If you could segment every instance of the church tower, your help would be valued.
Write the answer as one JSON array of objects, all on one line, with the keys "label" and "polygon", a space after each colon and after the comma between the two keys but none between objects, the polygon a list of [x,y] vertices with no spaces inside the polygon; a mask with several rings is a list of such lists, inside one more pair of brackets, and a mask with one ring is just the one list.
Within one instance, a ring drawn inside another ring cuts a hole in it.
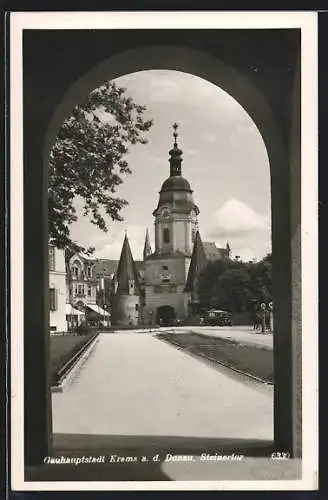
[{"label": "church tower", "polygon": [[197,217],[199,213],[199,209],[194,203],[192,194],[193,192],[188,181],[182,175],[182,150],[178,148],[177,139],[178,136],[177,131],[178,126],[175,122],[173,126],[174,132],[174,141],[173,148],[169,151],[170,175],[164,182],[159,193],[160,195],[157,207],[153,213],[155,220],[155,254],[160,255],[172,255],[179,253],[190,257],[192,252],[195,237],[197,229]]},{"label": "church tower", "polygon": [[153,253],[148,253],[149,246],[146,239],[144,256],[145,274],[144,284],[145,298],[143,312],[145,320],[148,324],[170,325],[177,321],[184,321],[188,314],[188,306],[189,294],[184,291],[193,248],[193,244],[197,234],[197,217],[200,212],[193,199],[193,192],[189,183],[182,175],[182,151],[178,146],[177,140],[178,136],[177,131],[178,126],[175,122],[173,126],[174,142],[169,154],[170,175],[162,184],[159,194],[159,200],[156,208],[153,212],[155,229],[155,248]]}]

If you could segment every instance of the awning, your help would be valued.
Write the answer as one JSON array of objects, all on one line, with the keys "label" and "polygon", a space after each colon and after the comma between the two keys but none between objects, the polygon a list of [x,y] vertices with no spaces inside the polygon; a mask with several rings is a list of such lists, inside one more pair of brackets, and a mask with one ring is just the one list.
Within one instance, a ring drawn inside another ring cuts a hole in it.
[{"label": "awning", "polygon": [[83,316],[84,314],[84,312],[82,312],[75,308],[70,304],[65,304],[66,310],[66,315],[74,315]]},{"label": "awning", "polygon": [[110,314],[99,306],[95,304],[86,304],[86,307],[90,308],[92,310],[102,316],[109,317],[110,317]]}]

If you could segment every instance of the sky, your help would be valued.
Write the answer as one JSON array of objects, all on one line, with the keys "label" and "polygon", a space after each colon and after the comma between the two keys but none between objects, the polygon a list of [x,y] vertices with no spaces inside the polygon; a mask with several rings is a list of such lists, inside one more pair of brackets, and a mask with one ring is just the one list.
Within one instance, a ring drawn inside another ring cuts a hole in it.
[{"label": "sky", "polygon": [[96,247],[94,256],[98,258],[118,259],[126,230],[134,258],[141,259],[146,230],[149,229],[151,244],[154,249],[154,220],[152,213],[157,205],[161,185],[169,175],[169,151],[173,145],[172,124],[178,122],[178,145],[183,151],[182,174],[190,183],[193,190],[194,202],[200,207],[199,228],[202,241],[214,241],[220,248],[229,242],[233,257],[238,256],[245,261],[263,258],[271,249],[271,208],[269,162],[264,142],[255,124],[239,103],[219,87],[201,78],[185,73],[168,70],[151,70],[126,75],[115,80],[116,84],[127,89],[126,95],[131,96],[136,103],[147,106],[145,118],[153,118],[154,124],[147,136],[149,144],[132,146],[126,158],[133,173],[124,177],[124,181],[115,194],[128,200],[130,204],[122,210],[123,222],[113,222],[108,218],[108,232],[104,233],[82,216],[82,200],[76,200],[76,207],[81,217],[71,227],[71,237],[79,243]]}]

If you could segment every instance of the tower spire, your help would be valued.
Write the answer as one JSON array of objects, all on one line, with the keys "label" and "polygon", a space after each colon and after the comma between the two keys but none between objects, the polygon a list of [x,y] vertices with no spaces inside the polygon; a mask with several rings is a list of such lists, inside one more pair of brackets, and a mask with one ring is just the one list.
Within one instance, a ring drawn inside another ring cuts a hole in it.
[{"label": "tower spire", "polygon": [[127,234],[125,234],[124,240],[122,248],[119,262],[116,275],[116,279],[118,287],[116,292],[119,294],[131,294],[131,284],[132,282],[134,294],[139,294],[139,281],[138,274],[132,254]]},{"label": "tower spire", "polygon": [[145,261],[150,254],[151,256],[151,247],[150,245],[149,232],[147,227],[146,233],[144,246],[143,255],[143,260]]},{"label": "tower spire", "polygon": [[170,157],[169,161],[170,165],[170,175],[171,177],[176,176],[181,176],[182,150],[178,148],[177,139],[178,135],[177,130],[179,125],[175,122],[172,127],[174,131],[173,133],[174,141],[173,148],[169,151]]},{"label": "tower spire", "polygon": [[174,139],[174,147],[177,147],[177,139],[178,135],[177,131],[178,127],[178,124],[175,122],[172,127],[173,127],[174,131],[173,133]]}]

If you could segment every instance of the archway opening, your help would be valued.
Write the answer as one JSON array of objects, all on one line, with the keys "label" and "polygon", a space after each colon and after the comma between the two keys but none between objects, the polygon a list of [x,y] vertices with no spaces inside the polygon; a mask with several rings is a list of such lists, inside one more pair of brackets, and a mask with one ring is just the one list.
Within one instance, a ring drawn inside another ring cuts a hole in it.
[{"label": "archway opening", "polygon": [[[236,275],[243,266],[243,273],[254,263],[252,259],[265,257],[266,253],[262,247],[262,254],[247,255],[251,232],[255,229],[255,238],[266,229],[265,224],[270,218],[270,174],[268,157],[263,140],[254,122],[236,100],[211,82],[186,72],[167,70],[149,70],[127,74],[114,80],[117,85],[127,89],[127,95],[146,107],[149,117],[154,119],[154,125],[150,132],[148,144],[138,147],[136,152],[131,148],[128,158],[133,174],[125,179],[118,192],[131,203],[125,211],[124,229],[121,222],[116,236],[114,224],[110,224],[111,234],[103,234],[101,253],[96,256],[104,264],[106,259],[119,261],[125,232],[135,260],[144,273],[145,307],[140,307],[140,318],[149,319],[149,311],[155,311],[153,322],[160,326],[175,326],[177,316],[187,322],[188,295],[184,290],[192,256],[172,252],[161,246],[151,233],[151,242],[155,241],[155,252],[142,263],[143,240],[147,228],[151,229],[154,223],[152,215],[158,200],[158,190],[169,173],[168,153],[172,146],[172,124],[176,119],[179,123],[178,143],[183,152],[183,174],[191,183],[194,199],[197,204],[198,228],[203,238],[207,261],[227,258]],[[163,216],[167,221],[174,241],[188,237],[182,216],[172,223],[170,207],[166,207]],[[234,300],[235,314],[242,313],[242,327],[247,326],[248,314],[248,297],[238,290],[238,301]],[[271,393],[263,434],[270,441],[273,435],[273,397]],[[134,290],[124,288],[128,283],[118,283],[117,293],[129,294],[131,301],[122,301],[123,313],[129,314],[129,307],[135,308]],[[79,234],[85,236],[84,245],[97,241],[97,233],[91,233],[87,221]],[[207,307],[226,308],[230,298],[221,296],[215,304],[208,301]],[[160,419],[154,418],[153,427],[164,435],[169,433],[168,427],[160,425]],[[64,432],[70,428],[54,418],[54,427],[57,432]],[[135,427],[126,425],[125,432],[135,433]],[[271,234],[268,230],[266,242],[271,250]],[[165,243],[165,230],[157,238]],[[108,114],[103,113],[102,120],[113,120]],[[228,251],[227,238],[233,250],[233,257]],[[55,397],[56,408],[60,408],[60,397]],[[196,428],[191,426],[189,432],[197,434]],[[216,415],[212,415],[212,422],[217,421]],[[219,432],[214,423],[213,433]],[[103,354],[108,348],[103,344]],[[194,99],[201,94],[203,99]],[[110,430],[115,434],[115,426]],[[179,247],[183,248],[184,240]],[[59,416],[60,410],[54,413]]]},{"label": "archway opening", "polygon": [[175,310],[172,306],[166,305],[157,308],[156,313],[156,324],[160,325],[161,326],[173,326],[176,318],[176,314]]}]

